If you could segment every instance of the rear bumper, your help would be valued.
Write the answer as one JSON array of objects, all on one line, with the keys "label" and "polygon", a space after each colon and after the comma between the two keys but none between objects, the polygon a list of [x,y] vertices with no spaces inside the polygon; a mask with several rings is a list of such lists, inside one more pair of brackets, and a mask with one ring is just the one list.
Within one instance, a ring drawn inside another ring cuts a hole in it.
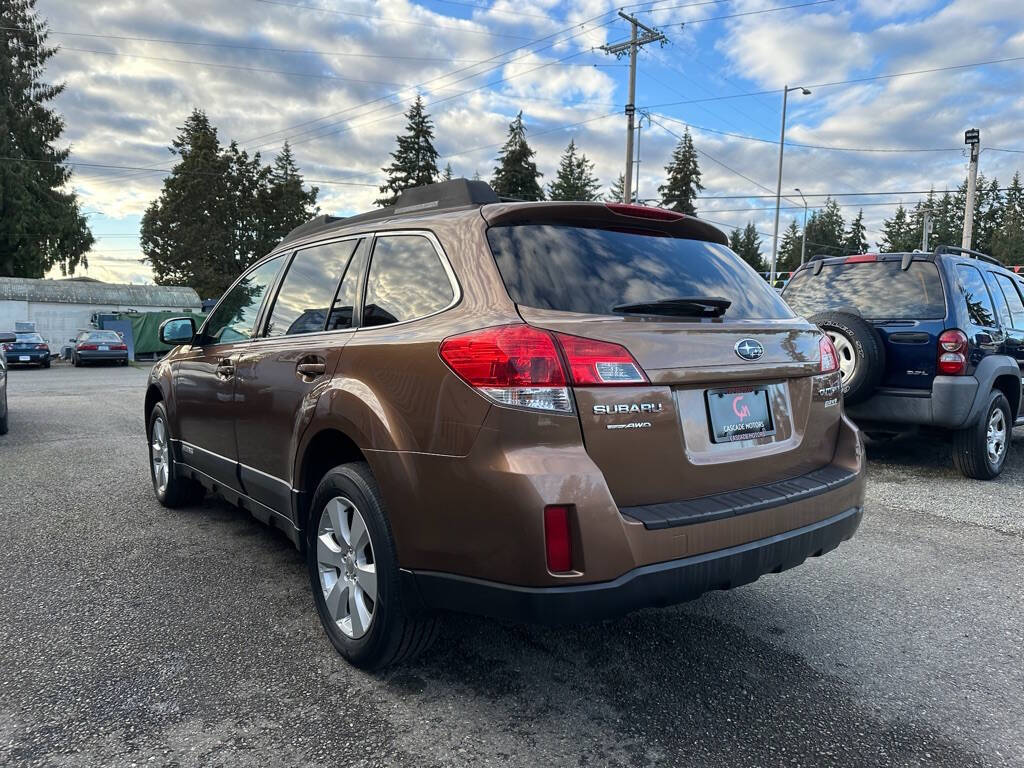
[{"label": "rear bumper", "polygon": [[947,428],[960,428],[968,425],[979,387],[979,381],[974,376],[935,376],[931,390],[882,389],[866,401],[846,408],[847,414],[861,425],[875,423],[933,426]]},{"label": "rear bumper", "polygon": [[111,361],[119,361],[128,359],[128,352],[124,350],[113,350],[109,351],[80,351],[76,353],[80,361],[90,362]]},{"label": "rear bumper", "polygon": [[[44,364],[50,360],[51,355],[49,352],[33,351],[21,351],[14,350],[7,352],[8,365]],[[27,357],[29,360],[22,360],[21,357]]]},{"label": "rear bumper", "polygon": [[585,622],[613,618],[641,608],[667,606],[693,599],[708,591],[733,588],[750,583],[767,573],[777,573],[801,564],[806,558],[820,556],[853,536],[862,519],[862,507],[853,507],[823,520],[780,534],[716,551],[636,568],[611,581],[560,587],[522,587],[428,571],[403,571],[407,588],[415,592],[426,607],[478,614],[509,620],[553,625]]}]

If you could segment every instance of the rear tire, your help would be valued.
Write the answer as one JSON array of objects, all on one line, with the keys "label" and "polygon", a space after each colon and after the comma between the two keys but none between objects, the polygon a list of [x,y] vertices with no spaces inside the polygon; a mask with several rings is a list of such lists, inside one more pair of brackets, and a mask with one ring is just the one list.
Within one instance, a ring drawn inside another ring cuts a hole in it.
[{"label": "rear tire", "polygon": [[159,502],[165,507],[174,508],[197,503],[202,500],[205,491],[201,485],[192,479],[178,476],[177,463],[174,458],[171,442],[167,412],[163,402],[158,401],[151,411],[148,422],[147,434],[149,449],[151,477],[155,494]]},{"label": "rear tire", "polygon": [[43,369],[48,369],[51,367],[51,363],[49,359],[42,364]]},{"label": "rear tire", "polygon": [[982,480],[990,480],[996,478],[1002,471],[1009,448],[1010,438],[1013,424],[1008,400],[1002,392],[995,390],[990,393],[987,407],[983,412],[983,416],[976,424],[955,432],[953,438],[953,457],[955,465],[966,477]]},{"label": "rear tire", "polygon": [[312,500],[305,533],[307,562],[316,609],[329,639],[339,653],[355,666],[369,670],[381,669],[413,658],[427,649],[435,637],[437,619],[410,603],[403,591],[393,537],[378,485],[368,465],[362,461],[337,466],[328,472],[318,486]]},{"label": "rear tire", "polygon": [[819,326],[832,340],[839,357],[840,369],[845,404],[852,405],[862,402],[871,396],[879,384],[885,369],[885,350],[878,333],[870,323],[859,316],[848,312],[822,312],[807,318]]}]

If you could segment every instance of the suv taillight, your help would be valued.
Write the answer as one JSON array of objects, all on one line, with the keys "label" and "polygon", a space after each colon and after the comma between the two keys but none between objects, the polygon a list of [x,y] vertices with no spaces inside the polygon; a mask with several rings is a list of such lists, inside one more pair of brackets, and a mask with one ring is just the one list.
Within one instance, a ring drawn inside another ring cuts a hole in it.
[{"label": "suv taillight", "polygon": [[831,339],[827,335],[823,335],[819,340],[820,364],[820,374],[832,373],[839,369],[838,354]]},{"label": "suv taillight", "polygon": [[484,329],[448,338],[442,342],[439,352],[441,358],[458,376],[487,397],[503,405],[550,411],[572,412],[572,404],[568,389],[570,384],[581,386],[619,386],[647,382],[647,377],[627,350],[620,345],[541,330],[527,325],[516,324]]},{"label": "suv taillight", "polygon": [[939,335],[938,342],[937,372],[942,375],[963,375],[966,371],[966,357],[968,342],[966,334],[959,330],[948,330]]}]

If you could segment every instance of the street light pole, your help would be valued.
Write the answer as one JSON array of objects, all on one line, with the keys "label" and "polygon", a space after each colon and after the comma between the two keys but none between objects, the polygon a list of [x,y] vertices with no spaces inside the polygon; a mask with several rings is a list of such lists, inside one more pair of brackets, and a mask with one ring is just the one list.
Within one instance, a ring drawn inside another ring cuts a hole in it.
[{"label": "street light pole", "polygon": [[769,282],[774,286],[776,274],[779,216],[780,212],[781,190],[783,166],[784,141],[788,95],[790,91],[800,90],[803,95],[808,95],[812,92],[805,87],[785,85],[784,92],[780,135],[776,203],[773,234],[773,243]]},{"label": "street light pole", "polygon": [[799,188],[795,188],[803,201],[804,211],[803,225],[801,239],[801,265],[805,264],[806,256],[806,238],[807,212],[808,208],[806,199]]}]

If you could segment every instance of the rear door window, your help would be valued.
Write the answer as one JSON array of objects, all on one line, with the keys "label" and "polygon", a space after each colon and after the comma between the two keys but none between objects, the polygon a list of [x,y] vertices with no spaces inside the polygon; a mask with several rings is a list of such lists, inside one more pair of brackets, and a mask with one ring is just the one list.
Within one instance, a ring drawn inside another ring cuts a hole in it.
[{"label": "rear door window", "polygon": [[515,303],[534,308],[598,315],[613,314],[615,306],[681,298],[723,298],[731,302],[724,319],[764,319],[793,317],[787,305],[756,273],[725,245],[652,233],[547,224],[522,224],[492,227],[487,232],[490,247],[508,292]]},{"label": "rear door window", "polygon": [[358,303],[358,294],[364,278],[367,258],[369,251],[370,238],[366,238],[361,241],[346,270],[331,310],[327,325],[327,330],[342,330],[354,327],[356,321],[355,314],[355,309]]},{"label": "rear door window", "polygon": [[1024,330],[1024,302],[1017,287],[1014,284],[1014,280],[1004,275],[996,274],[994,276],[1008,305],[1011,319],[1011,327],[1018,330]]},{"label": "rear door window", "polygon": [[420,235],[386,235],[376,238],[370,266],[363,312],[362,325],[372,327],[407,321],[439,312],[451,304],[455,295],[451,282],[437,252],[429,239]]},{"label": "rear door window", "polygon": [[912,261],[908,269],[903,271],[899,260],[824,264],[819,274],[815,275],[813,269],[803,269],[794,276],[783,292],[783,297],[797,313],[807,316],[826,311],[855,310],[865,318],[876,320],[889,319],[943,319],[946,314],[944,294],[938,270],[934,263],[926,261]]},{"label": "rear door window", "polygon": [[275,301],[265,335],[271,337],[319,332],[325,329],[328,315],[341,277],[357,244],[357,240],[353,239],[310,247],[297,252],[289,267]]},{"label": "rear door window", "polygon": [[996,314],[991,299],[980,271],[972,266],[958,263],[957,268],[958,279],[967,305],[969,319],[976,327],[989,328],[996,326]]}]

